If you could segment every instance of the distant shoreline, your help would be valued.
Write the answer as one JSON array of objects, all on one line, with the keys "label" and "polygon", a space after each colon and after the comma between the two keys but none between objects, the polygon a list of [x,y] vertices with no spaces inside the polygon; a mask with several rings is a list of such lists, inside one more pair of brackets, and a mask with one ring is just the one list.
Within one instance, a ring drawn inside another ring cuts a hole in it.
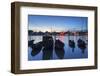
[{"label": "distant shoreline", "polygon": [[[81,35],[51,35],[54,36],[89,36],[85,34]],[[45,36],[43,35],[27,35],[30,36]]]}]

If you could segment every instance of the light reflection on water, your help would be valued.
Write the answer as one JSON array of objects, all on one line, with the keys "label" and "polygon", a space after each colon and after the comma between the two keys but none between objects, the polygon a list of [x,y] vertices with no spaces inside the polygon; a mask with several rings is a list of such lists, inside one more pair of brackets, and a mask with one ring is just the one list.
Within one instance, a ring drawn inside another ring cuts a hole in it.
[{"label": "light reflection on water", "polygon": [[[87,36],[56,36],[56,38],[60,40],[65,44],[64,49],[65,50],[64,59],[75,59],[84,58],[88,58],[88,49],[86,44],[86,49],[84,50],[84,54],[83,54],[81,49],[79,48],[78,48],[77,44],[77,40],[80,38],[86,42],[88,44],[87,40],[88,40]],[[31,56],[31,52],[32,50],[29,46],[28,51],[28,60],[42,60],[42,55],[43,55],[42,51],[38,54],[35,56]],[[35,40],[34,43],[36,43],[42,41],[42,36],[31,36],[27,39],[31,40]],[[69,47],[68,42],[69,38],[70,40],[74,40],[75,44],[75,48],[73,53],[72,51],[72,49],[73,48]],[[53,59],[59,59],[56,54],[54,50],[53,51]],[[53,38],[54,38],[54,37],[53,36]]]}]

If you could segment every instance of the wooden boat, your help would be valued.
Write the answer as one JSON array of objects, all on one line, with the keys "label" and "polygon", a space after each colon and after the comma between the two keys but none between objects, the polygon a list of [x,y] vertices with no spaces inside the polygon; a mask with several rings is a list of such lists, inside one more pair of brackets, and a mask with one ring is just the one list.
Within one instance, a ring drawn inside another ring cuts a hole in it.
[{"label": "wooden boat", "polygon": [[84,41],[81,39],[80,38],[77,42],[79,43],[77,44],[78,46],[82,51],[83,54],[86,47],[86,45],[85,41]]},{"label": "wooden boat", "polygon": [[32,48],[33,44],[34,44],[34,40],[30,40],[29,42],[28,40],[28,46]]},{"label": "wooden boat", "polygon": [[43,53],[43,60],[47,60],[52,58],[53,54],[53,39],[51,35],[47,35],[43,36],[43,42],[42,40],[43,44],[43,51],[42,49]]},{"label": "wooden boat", "polygon": [[72,52],[74,52],[75,44],[74,40],[69,40],[69,45],[72,49]]},{"label": "wooden boat", "polygon": [[34,56],[36,55],[41,51],[42,47],[42,42],[38,42],[38,43],[32,45],[32,50],[31,55]]},{"label": "wooden boat", "polygon": [[55,52],[59,59],[63,59],[64,57],[65,52],[64,49],[64,44],[65,43],[61,42],[59,39],[55,41]]},{"label": "wooden boat", "polygon": [[74,40],[69,40],[69,45],[71,48],[75,48],[75,44]]}]

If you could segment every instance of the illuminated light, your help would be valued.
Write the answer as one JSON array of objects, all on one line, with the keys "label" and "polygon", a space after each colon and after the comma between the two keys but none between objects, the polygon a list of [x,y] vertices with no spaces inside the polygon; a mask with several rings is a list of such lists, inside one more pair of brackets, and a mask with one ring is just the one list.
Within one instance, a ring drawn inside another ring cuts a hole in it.
[{"label": "illuminated light", "polygon": [[60,35],[60,40],[63,41],[64,41],[64,37],[65,33],[63,32],[61,32]]},{"label": "illuminated light", "polygon": [[65,34],[66,33],[62,32],[61,31],[60,36],[64,36]]}]

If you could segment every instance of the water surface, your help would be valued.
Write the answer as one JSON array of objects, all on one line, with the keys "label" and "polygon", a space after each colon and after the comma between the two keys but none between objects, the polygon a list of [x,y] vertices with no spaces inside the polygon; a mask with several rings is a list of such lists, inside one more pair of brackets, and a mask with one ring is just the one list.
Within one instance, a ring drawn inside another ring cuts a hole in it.
[{"label": "water surface", "polygon": [[[78,39],[82,39],[84,41],[88,44],[87,39],[88,39],[87,36],[55,36],[57,37],[55,38],[60,40],[65,44],[64,49],[65,52],[63,60],[64,59],[77,59],[84,58],[88,58],[88,50],[87,46],[89,45],[86,45],[86,49],[85,49],[83,54],[82,51],[77,45],[77,41]],[[30,47],[28,47],[28,58],[29,62],[31,60],[42,60],[42,56],[43,54],[41,49],[41,53],[40,51],[36,56],[32,56],[31,54],[32,48]],[[42,41],[42,36],[29,36],[29,38],[27,39],[31,40],[35,40],[34,43],[36,43]],[[70,40],[74,40],[75,44],[74,52],[73,52],[71,47],[69,47],[68,42]],[[58,58],[55,52],[55,50],[53,50],[53,58],[51,59],[59,59],[59,56]],[[54,38],[54,37],[53,36],[53,38]]]}]

